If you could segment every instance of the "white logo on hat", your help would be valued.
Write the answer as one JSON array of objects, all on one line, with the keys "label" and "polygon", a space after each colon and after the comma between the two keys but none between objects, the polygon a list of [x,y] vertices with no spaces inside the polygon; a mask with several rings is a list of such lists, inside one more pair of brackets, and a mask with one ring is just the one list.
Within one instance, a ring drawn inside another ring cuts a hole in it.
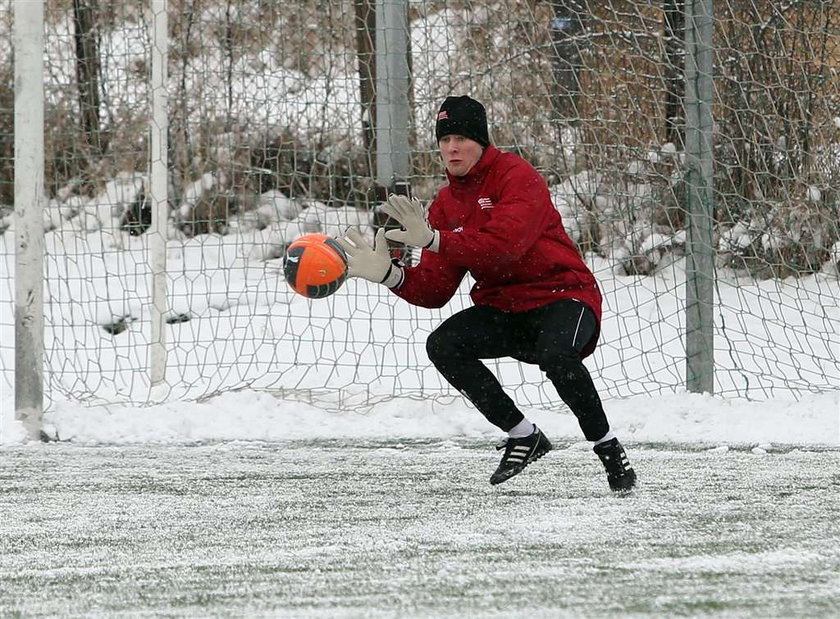
[{"label": "white logo on hat", "polygon": [[448,114],[446,110],[442,110],[438,115],[437,119],[438,121],[448,119]]}]

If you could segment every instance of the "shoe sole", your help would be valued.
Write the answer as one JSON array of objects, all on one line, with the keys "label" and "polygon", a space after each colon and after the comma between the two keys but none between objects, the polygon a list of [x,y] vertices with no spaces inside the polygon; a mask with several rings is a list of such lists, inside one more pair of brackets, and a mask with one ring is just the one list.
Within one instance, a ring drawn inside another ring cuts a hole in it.
[{"label": "shoe sole", "polygon": [[548,448],[541,452],[535,454],[525,461],[521,467],[514,469],[510,469],[503,474],[497,477],[495,475],[490,477],[490,485],[498,485],[508,480],[523,471],[530,463],[534,462],[552,450],[553,446],[549,444]]}]

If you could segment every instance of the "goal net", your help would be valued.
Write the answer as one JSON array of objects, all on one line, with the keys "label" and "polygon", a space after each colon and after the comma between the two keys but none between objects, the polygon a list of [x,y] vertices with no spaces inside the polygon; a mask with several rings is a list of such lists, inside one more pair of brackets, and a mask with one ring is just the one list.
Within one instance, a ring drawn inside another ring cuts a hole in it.
[{"label": "goal net", "polygon": [[[151,311],[149,133],[152,41],[148,2],[46,3],[45,172],[45,381],[47,396],[100,403],[205,398],[234,389],[253,388],[341,407],[365,407],[388,397],[459,397],[428,363],[424,340],[446,316],[470,305],[468,279],[448,306],[437,311],[411,307],[381,287],[352,279],[328,299],[310,301],[294,294],[283,280],[282,257],[286,244],[307,231],[339,235],[352,224],[372,239],[383,190],[376,181],[376,1],[251,2],[176,0],[168,2],[168,198],[164,381],[153,397],[150,382]],[[429,201],[444,181],[433,135],[434,116],[445,95],[466,93],[486,103],[493,143],[528,158],[547,179],[558,211],[605,292],[601,345],[588,363],[605,398],[679,391],[685,386],[685,89],[684,2],[667,1],[552,2],[421,0],[406,3],[411,157],[408,181],[414,194]],[[715,393],[757,399],[838,389],[840,382],[840,307],[838,210],[840,206],[840,11],[834,2],[723,1],[714,4],[714,329]],[[12,1],[0,0],[0,358],[4,389],[14,384],[14,286]],[[537,368],[503,360],[491,365],[523,406],[563,406]]]}]

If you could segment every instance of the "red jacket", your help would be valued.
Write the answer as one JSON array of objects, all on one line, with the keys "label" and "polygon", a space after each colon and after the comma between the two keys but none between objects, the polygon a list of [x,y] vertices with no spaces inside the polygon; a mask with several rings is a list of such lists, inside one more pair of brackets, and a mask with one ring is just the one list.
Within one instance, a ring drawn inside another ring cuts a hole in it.
[{"label": "red jacket", "polygon": [[[546,182],[530,164],[516,154],[500,151],[490,144],[470,172],[464,178],[447,175],[450,183],[442,188],[430,206],[428,220],[432,228],[440,231],[439,252],[424,250],[419,265],[406,268],[403,284],[393,292],[412,304],[432,308],[441,307],[451,299],[466,273],[470,273],[475,282],[469,295],[477,306],[490,306],[507,312],[521,312],[540,307],[564,298],[574,298],[586,304],[593,310],[600,329],[602,299],[596,280],[563,227],[561,216],[552,203]],[[597,340],[595,336],[581,356],[591,354]]]}]

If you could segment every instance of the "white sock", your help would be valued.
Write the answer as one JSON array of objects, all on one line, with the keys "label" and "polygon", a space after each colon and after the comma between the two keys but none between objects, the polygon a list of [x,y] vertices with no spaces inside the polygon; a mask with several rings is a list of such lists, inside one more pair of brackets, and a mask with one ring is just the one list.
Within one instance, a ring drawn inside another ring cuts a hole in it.
[{"label": "white sock", "polygon": [[511,438],[523,438],[531,435],[535,430],[535,425],[525,418],[507,432]]},{"label": "white sock", "polygon": [[614,433],[610,430],[600,439],[596,441],[593,442],[593,446],[597,446],[598,445],[609,441],[613,439],[614,438],[616,438]]}]

